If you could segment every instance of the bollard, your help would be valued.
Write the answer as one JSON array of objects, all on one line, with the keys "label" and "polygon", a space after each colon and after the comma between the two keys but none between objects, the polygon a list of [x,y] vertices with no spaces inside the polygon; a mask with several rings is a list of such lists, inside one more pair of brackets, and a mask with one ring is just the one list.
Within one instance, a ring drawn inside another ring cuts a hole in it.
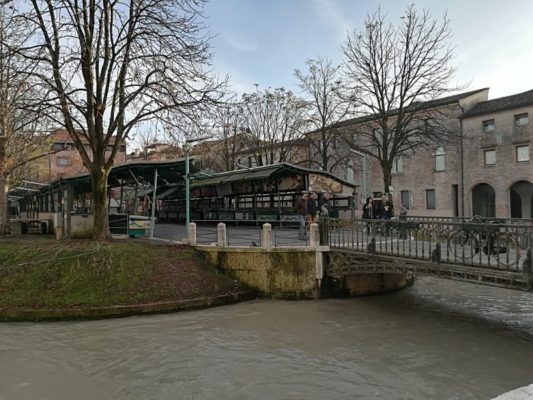
[{"label": "bollard", "polygon": [[196,223],[192,222],[189,224],[188,231],[188,244],[194,246],[197,244],[197,236]]},{"label": "bollard", "polygon": [[264,225],[263,223],[262,234],[262,240],[261,247],[264,248],[268,248],[268,249],[272,247],[272,237],[271,224],[267,223],[265,223]]},{"label": "bollard", "polygon": [[319,228],[318,224],[314,223],[313,222],[310,226],[310,246],[313,247],[318,247],[320,244],[320,235]]},{"label": "bollard", "polygon": [[219,247],[223,247],[227,246],[227,244],[226,225],[223,223],[219,223],[217,226],[217,246]]}]

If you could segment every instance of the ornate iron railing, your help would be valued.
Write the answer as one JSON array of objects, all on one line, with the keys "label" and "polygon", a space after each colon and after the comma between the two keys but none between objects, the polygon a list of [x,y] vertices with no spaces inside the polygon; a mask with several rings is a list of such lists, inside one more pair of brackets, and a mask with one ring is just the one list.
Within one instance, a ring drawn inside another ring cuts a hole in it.
[{"label": "ornate iron railing", "polygon": [[529,273],[531,269],[531,249],[533,242],[533,226],[528,224],[506,224],[496,220],[429,220],[425,218],[407,218],[387,220],[338,219],[324,219],[321,223],[321,231],[322,242],[334,248],[399,257],[430,260],[429,261]]}]

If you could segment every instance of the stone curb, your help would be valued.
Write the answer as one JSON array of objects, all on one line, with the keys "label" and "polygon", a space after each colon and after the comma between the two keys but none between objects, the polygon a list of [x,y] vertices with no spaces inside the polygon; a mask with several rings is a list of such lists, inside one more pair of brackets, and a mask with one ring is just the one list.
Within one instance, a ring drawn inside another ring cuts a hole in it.
[{"label": "stone curb", "polygon": [[188,299],[176,301],[151,303],[130,305],[122,305],[102,307],[77,308],[69,309],[44,309],[40,310],[28,309],[22,309],[12,310],[0,308],[0,321],[28,322],[29,321],[54,321],[84,319],[99,319],[125,317],[145,314],[168,313],[172,312],[205,308],[236,303],[242,301],[255,299],[257,296],[257,292],[253,290],[247,290],[223,295]]}]

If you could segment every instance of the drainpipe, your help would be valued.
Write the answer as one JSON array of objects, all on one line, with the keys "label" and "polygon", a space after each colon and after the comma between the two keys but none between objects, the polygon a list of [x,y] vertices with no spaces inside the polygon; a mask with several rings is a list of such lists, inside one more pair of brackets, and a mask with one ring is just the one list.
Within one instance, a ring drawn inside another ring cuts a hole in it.
[{"label": "drainpipe", "polygon": [[460,184],[461,190],[460,188],[461,203],[460,216],[464,218],[464,152],[463,123],[462,114],[464,114],[464,108],[459,102],[458,104],[462,111],[461,115],[459,119],[460,125]]}]

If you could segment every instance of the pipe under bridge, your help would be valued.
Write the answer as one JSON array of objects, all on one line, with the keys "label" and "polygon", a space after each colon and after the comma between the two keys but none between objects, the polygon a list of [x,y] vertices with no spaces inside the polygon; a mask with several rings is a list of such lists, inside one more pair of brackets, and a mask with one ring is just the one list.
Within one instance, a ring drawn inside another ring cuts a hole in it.
[{"label": "pipe under bridge", "polygon": [[382,220],[340,219],[322,219],[321,224],[321,243],[330,246],[330,252],[325,274],[334,279],[341,279],[347,276],[359,274],[424,274],[445,278],[526,291],[533,291],[532,253],[533,235],[533,220],[485,219],[477,217],[469,220],[462,218],[441,218],[405,217],[400,219]]}]

